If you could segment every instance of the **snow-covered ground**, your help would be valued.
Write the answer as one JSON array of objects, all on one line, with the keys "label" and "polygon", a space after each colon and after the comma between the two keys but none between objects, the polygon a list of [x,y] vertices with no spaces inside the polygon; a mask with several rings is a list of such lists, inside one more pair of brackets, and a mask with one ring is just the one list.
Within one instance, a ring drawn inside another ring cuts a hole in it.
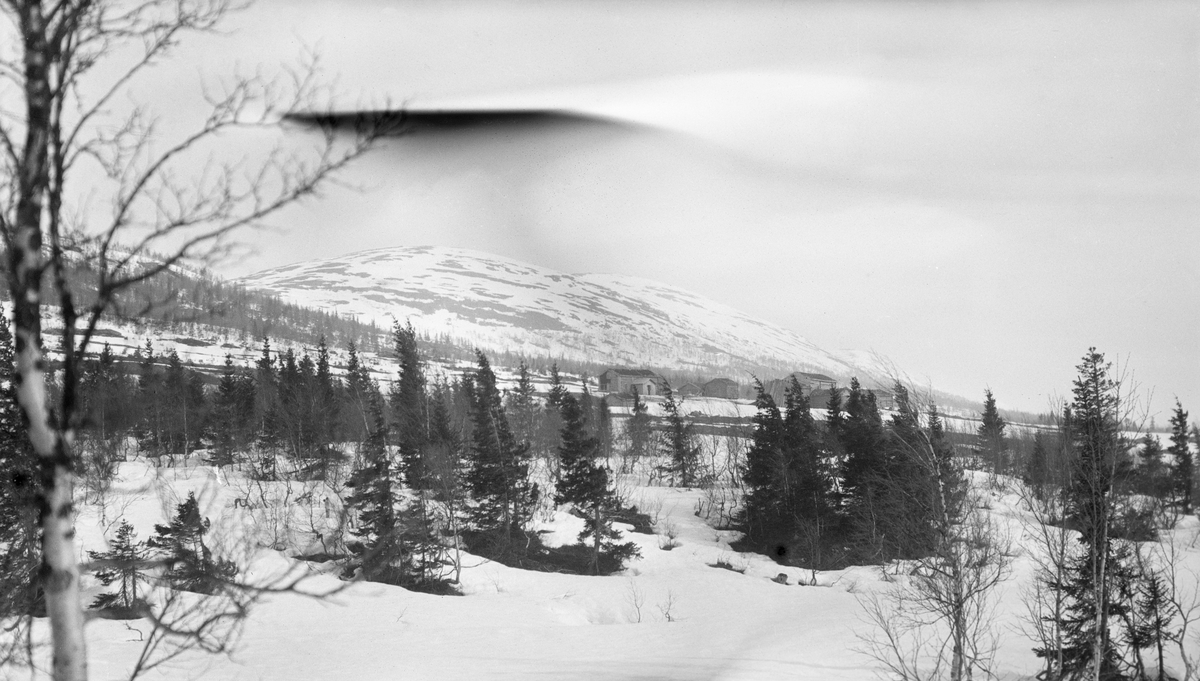
[{"label": "snow-covered ground", "polygon": [[[311,530],[337,513],[321,483],[269,484],[253,494],[272,503],[243,506],[233,500],[248,497],[250,483],[235,472],[198,466],[158,469],[137,461],[123,464],[102,512],[95,503],[80,504],[79,537],[84,549],[100,549],[119,516],[131,521],[144,540],[190,491],[196,491],[218,531],[286,549],[261,548],[248,569],[252,578],[291,569],[311,572],[303,588],[316,593],[344,589],[324,600],[289,593],[269,597],[254,608],[236,648],[228,656],[189,652],[146,674],[149,679],[426,679],[442,681],[493,679],[681,679],[874,679],[876,662],[858,651],[872,628],[864,621],[859,600],[864,594],[896,588],[879,567],[857,567],[816,574],[778,565],[764,556],[735,552],[728,547],[737,533],[715,529],[694,514],[704,491],[626,484],[627,497],[657,517],[657,535],[625,533],[642,551],[622,574],[600,577],[522,571],[468,555],[463,561],[462,596],[434,596],[378,584],[341,582],[325,568],[284,557],[313,548]],[[988,514],[1017,542],[1011,575],[999,589],[1000,604],[992,623],[1002,639],[996,666],[1001,679],[1028,678],[1040,668],[1030,640],[1021,634],[1021,587],[1032,579],[1031,547],[1021,536],[1028,518],[1014,494],[986,491]],[[147,623],[95,620],[88,626],[92,679],[124,678],[142,650]],[[541,519],[548,543],[573,542],[582,521],[560,510]],[[1193,577],[1200,573],[1200,544],[1186,550],[1184,566]],[[1181,533],[1200,531],[1193,517]],[[745,572],[711,567],[721,561]],[[668,533],[678,545],[667,551]],[[782,572],[786,585],[771,580]]]}]

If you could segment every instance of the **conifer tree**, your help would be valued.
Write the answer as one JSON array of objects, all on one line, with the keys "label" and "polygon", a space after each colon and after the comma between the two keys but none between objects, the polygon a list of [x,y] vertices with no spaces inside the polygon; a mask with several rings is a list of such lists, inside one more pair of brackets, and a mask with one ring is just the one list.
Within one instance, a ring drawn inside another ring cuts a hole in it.
[{"label": "conifer tree", "polygon": [[202,434],[204,420],[205,398],[198,375],[187,370],[176,351],[172,350],[167,356],[167,366],[163,379],[162,388],[166,403],[165,410],[163,439],[169,455],[179,453],[186,457],[197,445]]},{"label": "conifer tree", "polygon": [[934,449],[934,438],[944,441],[940,417],[931,420],[927,428],[922,426],[919,408],[903,383],[896,381],[893,390],[895,412],[890,420],[879,468],[872,477],[869,492],[872,514],[863,517],[871,521],[869,528],[871,535],[880,538],[887,555],[904,558],[913,558],[926,555],[935,548],[938,528],[943,527],[941,477],[937,474],[946,458]]},{"label": "conifer tree", "polygon": [[944,423],[935,404],[930,404],[928,418],[929,454],[935,459],[936,473],[935,484],[939,487],[933,491],[934,497],[933,518],[947,518],[956,523],[961,516],[967,492],[967,481],[961,468],[955,460],[953,449],[947,439]]},{"label": "conifer tree", "polygon": [[39,590],[37,571],[40,561],[40,547],[36,495],[40,484],[38,459],[30,444],[22,414],[16,402],[15,370],[13,341],[7,316],[0,314],[0,618],[29,614],[36,608]]},{"label": "conifer tree", "polygon": [[1033,492],[1043,498],[1046,491],[1046,487],[1050,481],[1050,461],[1043,433],[1035,430],[1032,450],[1025,462],[1022,477],[1023,482],[1032,488]]},{"label": "conifer tree", "polygon": [[448,558],[439,562],[451,564],[455,571],[453,581],[458,582],[462,563],[460,549],[465,510],[468,498],[463,482],[465,464],[461,435],[453,424],[451,415],[452,387],[443,382],[437,385],[429,398],[430,416],[429,438],[425,446],[425,459],[430,482],[433,487],[432,499],[441,504],[444,533],[449,537],[450,545],[446,548],[440,541],[434,550]]},{"label": "conifer tree", "polygon": [[466,477],[468,485],[477,504],[472,516],[475,526],[497,544],[493,548],[501,554],[511,552],[515,535],[522,534],[536,501],[537,489],[528,479],[528,447],[514,439],[504,412],[495,376],[485,355],[477,350],[478,367],[471,380],[464,383],[470,399],[473,425],[469,470]]},{"label": "conifer tree", "polygon": [[551,366],[550,373],[550,386],[547,396],[547,408],[556,411],[561,410],[561,403],[565,395],[568,394],[556,362]]},{"label": "conifer tree", "polygon": [[550,384],[545,401],[544,409],[538,415],[538,432],[533,445],[533,454],[545,461],[556,484],[561,480],[561,462],[558,455],[561,442],[560,438],[562,427],[561,406],[564,396],[568,394],[556,362],[550,368]]},{"label": "conifer tree", "polygon": [[842,401],[842,389],[835,387],[830,390],[830,394],[826,404],[826,416],[824,424],[824,436],[826,451],[828,456],[835,459],[840,456],[843,450],[841,439],[846,419]]},{"label": "conifer tree", "polygon": [[872,479],[883,471],[885,462],[882,445],[883,434],[882,423],[873,394],[863,389],[856,377],[852,379],[845,405],[846,417],[841,427],[840,440],[846,457],[843,469],[843,493],[851,504],[863,502],[867,497]]},{"label": "conifer tree", "polygon": [[393,328],[393,340],[400,371],[397,379],[394,383],[390,397],[394,423],[394,441],[398,449],[406,483],[413,490],[427,490],[430,486],[421,456],[427,441],[427,426],[425,380],[415,333],[411,323],[402,326],[397,320]]},{"label": "conifer tree", "polygon": [[[277,357],[272,354],[269,340],[265,335],[262,339],[262,348],[260,357],[255,366],[255,378],[256,396],[255,411],[257,418],[257,436],[260,446],[267,451],[268,462],[273,462],[272,450],[280,444],[279,404],[278,377],[276,363]],[[274,463],[270,463],[265,467],[268,475],[273,475]]]},{"label": "conifer tree", "polygon": [[348,358],[344,396],[347,436],[352,440],[360,441],[366,438],[371,429],[370,404],[374,390],[373,383],[368,370],[362,363],[355,343],[351,341],[348,345]]},{"label": "conifer tree", "polygon": [[789,480],[787,494],[788,512],[797,524],[807,524],[814,539],[818,539],[831,520],[831,474],[822,456],[821,438],[811,414],[810,403],[799,382],[793,374],[785,393],[784,430],[784,447],[787,451],[787,473]]},{"label": "conifer tree", "polygon": [[978,428],[978,434],[980,447],[986,461],[990,463],[994,472],[999,473],[1004,472],[1005,464],[1005,447],[1004,432],[1007,424],[1003,418],[999,415],[994,397],[990,389],[986,389],[984,405],[980,424]]},{"label": "conifer tree", "polygon": [[319,455],[322,462],[322,477],[326,476],[324,469],[337,455],[333,445],[338,441],[338,429],[340,406],[337,396],[338,380],[332,375],[329,352],[325,336],[321,335],[318,342],[315,372],[315,386],[313,422],[316,445],[319,449]]},{"label": "conifer tree", "polygon": [[159,458],[167,454],[168,444],[165,437],[165,426],[166,416],[164,407],[165,395],[161,377],[156,370],[154,351],[151,343],[148,339],[145,346],[138,357],[139,370],[138,383],[138,397],[141,416],[141,423],[137,434],[140,449],[152,457]]},{"label": "conifer tree", "polygon": [[357,512],[358,525],[352,532],[363,540],[363,551],[359,562],[364,580],[401,585],[405,580],[405,563],[408,558],[400,535],[397,509],[400,472],[388,447],[389,436],[382,400],[376,396],[370,402],[372,428],[367,438],[361,445],[357,466],[347,484],[353,491],[346,499],[346,504]]},{"label": "conifer tree", "polygon": [[[1171,486],[1173,495],[1183,514],[1191,513],[1194,479],[1194,466],[1192,454],[1189,448],[1188,425],[1188,412],[1184,411],[1178,399],[1170,422],[1172,427],[1171,440],[1172,444],[1168,451],[1172,457],[1173,468],[1171,474]],[[1197,445],[1200,446],[1200,438],[1197,438]]]},{"label": "conifer tree", "polygon": [[133,526],[127,520],[122,520],[108,551],[101,552],[89,551],[89,556],[92,561],[100,563],[102,567],[94,574],[105,588],[117,583],[117,590],[99,594],[92,603],[91,608],[99,609],[133,610],[139,603],[138,585],[149,581],[148,577],[143,571],[143,566],[148,550],[145,542],[137,541]]},{"label": "conifer tree", "polygon": [[522,360],[518,367],[516,387],[507,394],[506,405],[512,426],[514,435],[519,442],[533,443],[537,429],[537,418],[536,391],[527,364]]},{"label": "conifer tree", "polygon": [[253,438],[255,429],[255,409],[256,393],[253,376],[235,367],[231,355],[227,353],[213,401],[213,407],[211,417],[214,448],[208,463],[217,466],[234,464],[236,453],[249,445]]},{"label": "conifer tree", "polygon": [[1115,567],[1114,576],[1116,599],[1120,606],[1119,613],[1123,626],[1121,630],[1121,640],[1129,650],[1125,658],[1132,662],[1133,674],[1129,678],[1143,680],[1152,678],[1146,671],[1141,651],[1150,647],[1157,661],[1157,681],[1164,681],[1168,678],[1164,665],[1165,649],[1180,633],[1172,628],[1174,618],[1171,601],[1171,590],[1162,575],[1155,574],[1142,559],[1130,560],[1130,550],[1124,549],[1117,553],[1122,559]]},{"label": "conifer tree", "polygon": [[610,460],[613,454],[613,441],[612,416],[608,405],[606,396],[601,396],[596,401],[596,434],[600,444],[600,457],[606,461]]},{"label": "conifer tree", "polygon": [[1170,500],[1172,496],[1171,491],[1172,482],[1164,464],[1163,457],[1164,452],[1158,438],[1147,432],[1141,440],[1141,447],[1139,453],[1140,464],[1136,470],[1135,480],[1137,491],[1157,499]]},{"label": "conifer tree", "polygon": [[596,463],[599,446],[598,438],[587,434],[585,415],[581,404],[572,394],[565,393],[558,399],[564,424],[561,437],[560,456],[562,463],[562,474],[555,499],[558,504],[572,503],[577,513],[583,517],[585,524],[577,539],[583,544],[591,537],[592,550],[589,568],[593,574],[616,569],[627,559],[637,554],[636,544],[615,542],[622,536],[612,526],[612,514],[619,509],[619,501],[611,487],[607,471]]},{"label": "conifer tree", "polygon": [[680,410],[681,403],[667,384],[663,392],[664,399],[662,404],[667,428],[662,444],[662,455],[670,460],[665,468],[679,485],[685,487],[694,487],[699,481],[699,448],[695,442],[692,424],[686,420]]},{"label": "conifer tree", "polygon": [[130,407],[134,400],[134,388],[124,370],[118,366],[109,344],[105,343],[97,358],[84,363],[79,390],[82,407],[84,428],[90,437],[98,442],[107,442],[115,438],[126,436],[132,424],[134,415]]},{"label": "conifer tree", "polygon": [[417,584],[427,587],[440,579],[442,548],[435,521],[432,497],[437,487],[431,461],[427,457],[432,456],[426,383],[415,331],[410,323],[402,325],[397,321],[393,327],[393,345],[400,367],[399,376],[393,384],[390,397],[394,423],[392,440],[396,443],[404,481],[414,494],[412,501],[401,515],[400,532],[405,552],[410,556],[409,564]]},{"label": "conifer tree", "polygon": [[226,353],[224,364],[214,400],[213,418],[215,422],[213,430],[214,437],[213,446],[214,452],[209,456],[208,464],[216,466],[225,466],[234,464],[234,452],[237,446],[238,422],[240,413],[237,396],[238,381],[231,354]]},{"label": "conifer tree", "polygon": [[175,515],[168,525],[155,525],[155,535],[147,541],[147,547],[161,550],[169,566],[162,577],[173,589],[203,594],[215,594],[224,583],[236,576],[238,566],[230,560],[214,558],[211,550],[204,541],[204,537],[211,528],[210,519],[202,516],[194,492],[189,492],[188,498],[177,506]]},{"label": "conifer tree", "polygon": [[[627,459],[628,464],[632,466],[632,461],[640,459],[648,454],[651,440],[650,419],[648,412],[648,405],[642,401],[639,395],[635,392],[632,396],[633,400],[630,417],[626,423],[626,434],[628,442]],[[627,473],[631,470],[623,470]]]},{"label": "conifer tree", "polygon": [[1059,625],[1064,635],[1062,656],[1065,674],[1072,676],[1087,674],[1103,679],[1119,675],[1120,657],[1112,637],[1111,619],[1122,615],[1122,604],[1114,596],[1117,574],[1121,566],[1112,539],[1113,503],[1113,484],[1119,456],[1124,450],[1120,435],[1118,385],[1109,375],[1110,365],[1095,348],[1091,348],[1077,367],[1078,373],[1074,383],[1068,432],[1076,461],[1074,474],[1067,496],[1071,521],[1079,531],[1083,552],[1071,565],[1065,583],[1050,585],[1067,595],[1067,611]]},{"label": "conifer tree", "polygon": [[786,519],[782,501],[787,497],[785,473],[787,469],[783,443],[785,434],[783,418],[774,399],[764,388],[761,382],[756,379],[755,384],[757,410],[753,420],[754,427],[750,449],[747,453],[742,478],[746,491],[738,522],[751,541],[760,541],[786,532],[785,525]]}]

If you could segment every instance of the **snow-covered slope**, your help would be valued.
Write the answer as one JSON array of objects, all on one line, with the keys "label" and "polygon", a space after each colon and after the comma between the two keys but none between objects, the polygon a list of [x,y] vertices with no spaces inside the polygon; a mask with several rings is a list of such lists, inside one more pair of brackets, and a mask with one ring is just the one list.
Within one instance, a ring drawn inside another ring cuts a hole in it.
[{"label": "snow-covered slope", "polygon": [[310,307],[332,309],[389,326],[392,319],[409,319],[419,331],[493,350],[615,364],[710,369],[764,368],[821,370],[836,375],[849,375],[850,365],[797,334],[750,317],[730,307],[669,285],[635,277],[595,274],[570,275],[484,253],[460,249],[417,247],[380,249],[271,269],[244,278],[245,285],[276,293],[287,300]]}]

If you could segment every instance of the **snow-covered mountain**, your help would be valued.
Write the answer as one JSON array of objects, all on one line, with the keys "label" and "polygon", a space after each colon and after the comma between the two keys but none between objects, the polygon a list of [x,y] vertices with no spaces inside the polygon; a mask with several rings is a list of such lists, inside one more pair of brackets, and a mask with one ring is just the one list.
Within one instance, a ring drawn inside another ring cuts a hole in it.
[{"label": "snow-covered mountain", "polygon": [[480,252],[437,247],[404,247],[373,250],[266,270],[242,279],[247,286],[276,293],[284,299],[309,307],[332,310],[389,327],[393,319],[409,319],[418,331],[483,349],[617,365],[673,367],[688,369],[817,370],[843,377],[852,371],[850,364],[796,334],[680,288],[637,277],[596,274],[568,274]]}]

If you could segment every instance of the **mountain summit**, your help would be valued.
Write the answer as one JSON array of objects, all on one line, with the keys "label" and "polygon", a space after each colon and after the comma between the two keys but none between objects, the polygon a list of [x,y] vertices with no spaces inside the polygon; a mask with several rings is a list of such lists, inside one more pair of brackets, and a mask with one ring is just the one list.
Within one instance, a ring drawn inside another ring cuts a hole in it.
[{"label": "mountain summit", "polygon": [[821,349],[799,335],[680,288],[637,277],[600,274],[568,274],[481,252],[439,247],[398,247],[367,251],[269,269],[242,279],[247,286],[272,292],[289,301],[390,326],[392,319],[407,320],[420,332],[470,346],[534,356],[565,358],[608,364],[732,370],[820,370],[837,375],[849,375],[850,364]]}]

